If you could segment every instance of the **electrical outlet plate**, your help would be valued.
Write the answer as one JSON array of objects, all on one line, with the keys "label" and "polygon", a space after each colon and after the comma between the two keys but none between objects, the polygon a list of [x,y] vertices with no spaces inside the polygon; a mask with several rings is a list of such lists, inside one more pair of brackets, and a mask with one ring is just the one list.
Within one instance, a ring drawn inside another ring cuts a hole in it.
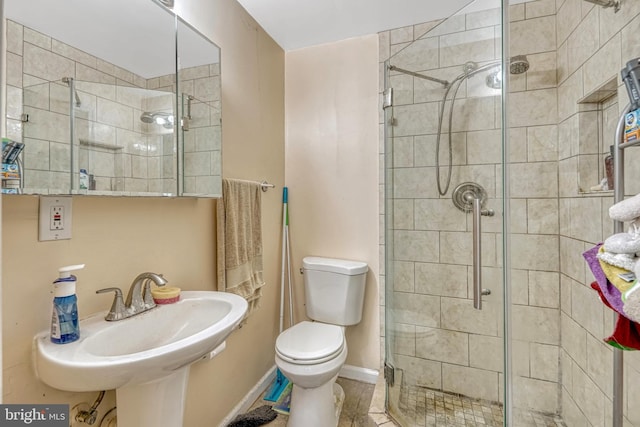
[{"label": "electrical outlet plate", "polygon": [[43,241],[71,239],[72,213],[72,198],[60,196],[41,196],[39,207],[39,241]]}]

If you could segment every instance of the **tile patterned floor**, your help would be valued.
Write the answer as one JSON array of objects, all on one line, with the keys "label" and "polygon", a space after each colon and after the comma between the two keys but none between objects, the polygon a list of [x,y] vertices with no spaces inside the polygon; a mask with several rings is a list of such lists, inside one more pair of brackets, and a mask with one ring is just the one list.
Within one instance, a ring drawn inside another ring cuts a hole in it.
[{"label": "tile patterned floor", "polygon": [[[407,416],[403,421],[405,427],[502,427],[503,408],[501,404],[468,398],[464,396],[446,393],[420,387],[402,387],[398,401],[400,409]],[[384,380],[380,381],[375,385],[342,378],[338,378],[337,383],[341,385],[345,393],[345,400],[339,422],[338,427],[394,427],[400,425],[386,415],[384,408],[385,394]],[[516,413],[514,415],[514,427],[566,427],[560,418],[540,413]],[[266,426],[270,427],[285,427],[288,417],[279,413],[277,418]],[[270,403],[265,401],[261,397],[252,405],[251,409]]]},{"label": "tile patterned floor", "polygon": [[[402,420],[404,427],[479,427],[502,426],[502,405],[484,401],[476,400],[463,396],[445,393],[420,387],[402,387],[399,391],[397,387],[395,392],[400,394],[393,397],[398,401],[402,412],[408,416]],[[385,385],[383,379],[379,379],[374,392],[369,412],[369,416],[375,426],[394,427],[399,425],[385,413]],[[513,418],[513,427],[566,427],[560,418],[544,414],[516,411]]]},{"label": "tile patterned floor", "polygon": [[[414,386],[410,387],[404,387],[400,394],[399,408],[406,417],[404,421],[410,426],[423,427],[499,427],[503,426],[503,411],[502,404],[474,399],[464,396],[437,391],[420,387]],[[524,427],[561,427],[565,425],[556,417],[538,413],[514,414],[514,425]]]}]

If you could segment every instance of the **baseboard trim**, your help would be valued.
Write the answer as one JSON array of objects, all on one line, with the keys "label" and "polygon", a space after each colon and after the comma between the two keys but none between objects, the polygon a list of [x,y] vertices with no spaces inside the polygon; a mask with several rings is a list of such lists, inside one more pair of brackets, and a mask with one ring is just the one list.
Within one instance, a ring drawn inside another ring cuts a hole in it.
[{"label": "baseboard trim", "polygon": [[355,380],[363,382],[370,384],[376,384],[378,378],[379,372],[376,370],[350,365],[344,365],[339,373],[339,377]]},{"label": "baseboard trim", "polygon": [[276,366],[274,365],[258,382],[249,392],[232,410],[223,420],[219,425],[219,427],[226,427],[238,414],[245,413],[252,405],[264,392],[274,380],[276,376]]}]

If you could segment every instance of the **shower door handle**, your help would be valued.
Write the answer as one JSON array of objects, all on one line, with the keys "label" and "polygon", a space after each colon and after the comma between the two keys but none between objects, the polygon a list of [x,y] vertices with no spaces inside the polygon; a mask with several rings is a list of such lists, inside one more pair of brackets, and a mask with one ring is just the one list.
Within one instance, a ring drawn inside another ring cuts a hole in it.
[{"label": "shower door handle", "polygon": [[482,295],[490,295],[491,291],[487,289],[482,289],[482,276],[481,272],[482,264],[481,229],[481,216],[493,216],[493,210],[482,210],[482,200],[475,196],[472,201],[473,205],[473,289],[474,308],[478,310],[482,310]]}]

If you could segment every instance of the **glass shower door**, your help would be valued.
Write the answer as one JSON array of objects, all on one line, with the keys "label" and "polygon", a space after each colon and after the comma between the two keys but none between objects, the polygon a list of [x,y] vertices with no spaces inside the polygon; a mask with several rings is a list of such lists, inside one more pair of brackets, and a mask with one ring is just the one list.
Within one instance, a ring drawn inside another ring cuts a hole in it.
[{"label": "glass shower door", "polygon": [[[386,243],[386,354],[388,364],[395,374],[393,384],[388,383],[388,411],[402,426],[427,425],[463,425],[465,421],[502,426],[503,367],[502,234],[502,169],[501,88],[487,86],[487,80],[500,74],[500,8],[484,13],[482,21],[479,15],[461,13],[446,20],[392,56],[386,68],[393,99],[392,105],[385,110],[387,128],[386,151],[387,226]],[[474,308],[474,278],[482,279],[481,290],[482,309]],[[474,198],[479,200],[479,217],[473,213]]]},{"label": "glass shower door", "polygon": [[546,90],[535,91],[540,74],[527,73],[531,65],[543,69],[543,57],[521,50],[518,37],[511,37],[508,61],[503,61],[503,2],[491,0],[489,7],[468,7],[445,20],[395,30],[380,40],[389,44],[384,70],[385,188],[385,351],[388,413],[403,426],[498,425],[517,426],[556,425],[561,393],[559,366],[559,290],[557,225],[551,223],[558,208],[557,177],[549,152],[538,151],[537,144],[553,134],[553,128],[525,108],[545,100]]},{"label": "glass shower door", "polygon": [[71,187],[70,165],[71,161],[69,89],[68,85],[61,81],[51,81],[24,86],[22,97],[23,103],[21,130],[22,141],[25,145],[23,174],[24,190],[25,194],[36,193],[68,194]]}]

